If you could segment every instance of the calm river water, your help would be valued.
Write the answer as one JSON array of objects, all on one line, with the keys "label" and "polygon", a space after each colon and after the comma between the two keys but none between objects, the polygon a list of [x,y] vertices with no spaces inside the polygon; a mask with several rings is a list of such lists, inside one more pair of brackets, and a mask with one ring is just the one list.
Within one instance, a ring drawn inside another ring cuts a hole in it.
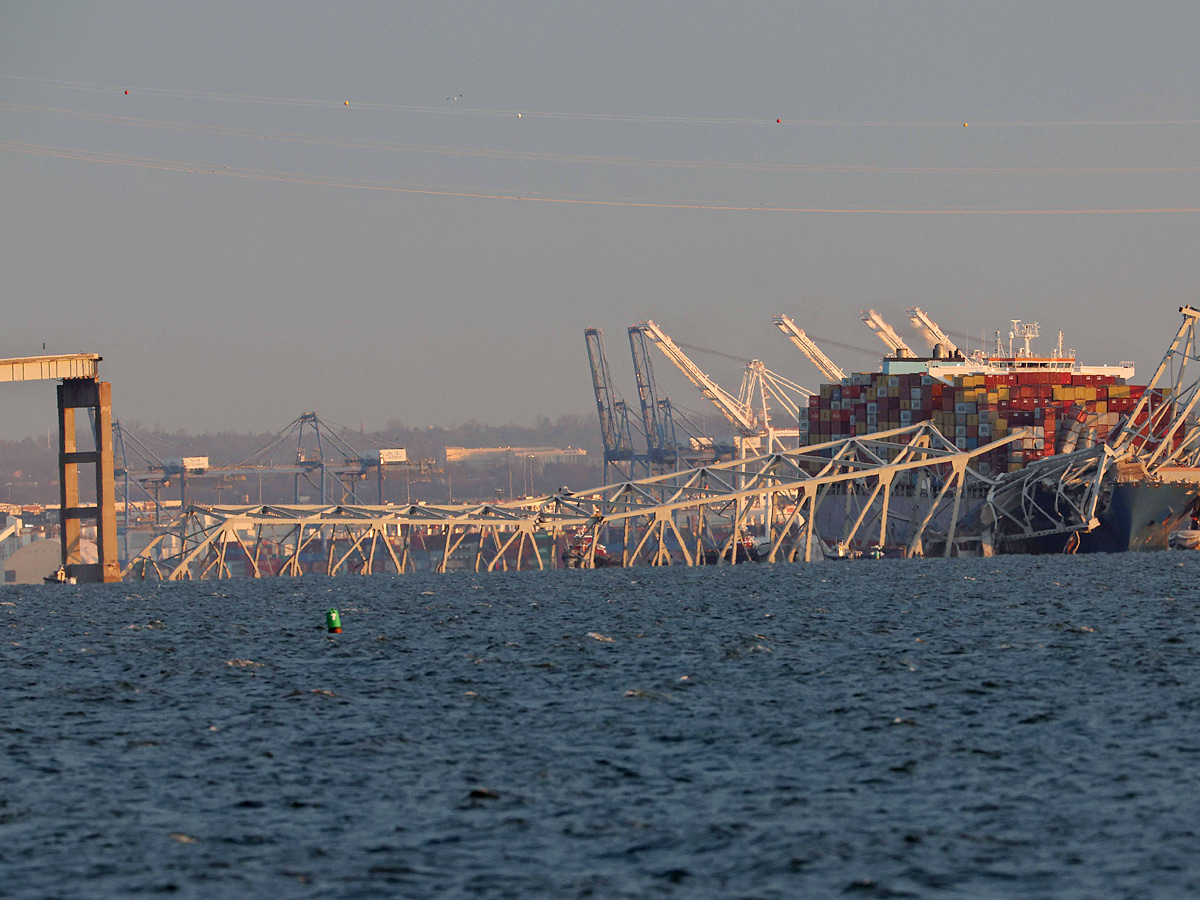
[{"label": "calm river water", "polygon": [[[1200,672],[1197,664],[1200,554],[904,561],[498,574],[0,588],[0,742],[0,897],[118,898],[166,892],[179,897],[1055,897],[1180,897],[1200,895]],[[339,608],[345,633],[327,635],[323,617]]]}]

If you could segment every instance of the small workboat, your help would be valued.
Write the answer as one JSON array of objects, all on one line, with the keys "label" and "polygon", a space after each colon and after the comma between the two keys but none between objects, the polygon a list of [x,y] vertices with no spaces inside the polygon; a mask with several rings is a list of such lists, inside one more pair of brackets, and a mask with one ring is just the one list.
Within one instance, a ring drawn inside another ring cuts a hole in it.
[{"label": "small workboat", "polygon": [[76,577],[66,575],[65,567],[61,566],[50,575],[44,576],[43,581],[47,584],[76,584]]}]

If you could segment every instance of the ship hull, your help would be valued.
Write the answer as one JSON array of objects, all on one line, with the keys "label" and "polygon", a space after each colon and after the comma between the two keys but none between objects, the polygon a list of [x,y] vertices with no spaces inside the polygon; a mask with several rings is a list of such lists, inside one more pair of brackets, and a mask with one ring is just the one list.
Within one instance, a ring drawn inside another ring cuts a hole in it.
[{"label": "ship hull", "polygon": [[1140,552],[1166,550],[1171,533],[1186,525],[1195,509],[1200,488],[1200,483],[1180,481],[1168,482],[1139,481],[1115,483],[1106,503],[1097,513],[1099,526],[1087,532],[1066,532],[1027,540],[1009,541],[1000,547],[1001,553],[1095,553]]}]

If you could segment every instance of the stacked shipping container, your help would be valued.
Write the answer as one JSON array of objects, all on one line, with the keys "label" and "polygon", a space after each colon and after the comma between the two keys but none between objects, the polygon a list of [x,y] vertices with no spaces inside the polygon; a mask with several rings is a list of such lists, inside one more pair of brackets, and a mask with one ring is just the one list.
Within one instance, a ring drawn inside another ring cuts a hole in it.
[{"label": "stacked shipping container", "polygon": [[1026,463],[1059,452],[1070,452],[1103,440],[1124,414],[1132,411],[1145,388],[1126,384],[1118,376],[1078,374],[1067,371],[1028,371],[999,374],[966,374],[945,378],[922,373],[898,374],[859,373],[846,378],[839,384],[822,385],[819,397],[813,397],[800,426],[802,441],[810,445],[902,427],[929,420],[961,449],[973,450],[1021,428],[1033,434],[987,454],[978,461],[983,474],[1020,470]]}]

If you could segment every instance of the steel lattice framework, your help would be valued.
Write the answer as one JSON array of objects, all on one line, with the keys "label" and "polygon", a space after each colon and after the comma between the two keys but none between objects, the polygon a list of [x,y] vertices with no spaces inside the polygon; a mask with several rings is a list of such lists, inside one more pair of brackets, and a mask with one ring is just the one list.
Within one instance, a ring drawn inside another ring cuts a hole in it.
[{"label": "steel lattice framework", "polygon": [[903,428],[628,481],[579,492],[562,492],[531,500],[481,504],[378,506],[191,506],[126,567],[127,577],[171,579],[234,577],[236,568],[251,576],[414,571],[419,556],[436,571],[546,568],[560,564],[568,537],[576,566],[700,565],[746,561],[808,561],[852,551],[855,546],[887,546],[908,557],[937,551],[947,555],[979,541],[979,529],[964,529],[961,524],[978,516],[988,491],[1000,482],[978,472],[975,459],[1026,434],[1020,431],[974,450],[960,450],[928,421]]},{"label": "steel lattice framework", "polygon": [[1137,456],[1152,474],[1156,469],[1170,465],[1193,467],[1200,465],[1200,429],[1197,425],[1195,409],[1200,397],[1200,375],[1190,363],[1200,363],[1200,336],[1196,335],[1200,311],[1190,306],[1179,308],[1183,321],[1137,405],[1108,441],[1115,451],[1128,451]]}]

